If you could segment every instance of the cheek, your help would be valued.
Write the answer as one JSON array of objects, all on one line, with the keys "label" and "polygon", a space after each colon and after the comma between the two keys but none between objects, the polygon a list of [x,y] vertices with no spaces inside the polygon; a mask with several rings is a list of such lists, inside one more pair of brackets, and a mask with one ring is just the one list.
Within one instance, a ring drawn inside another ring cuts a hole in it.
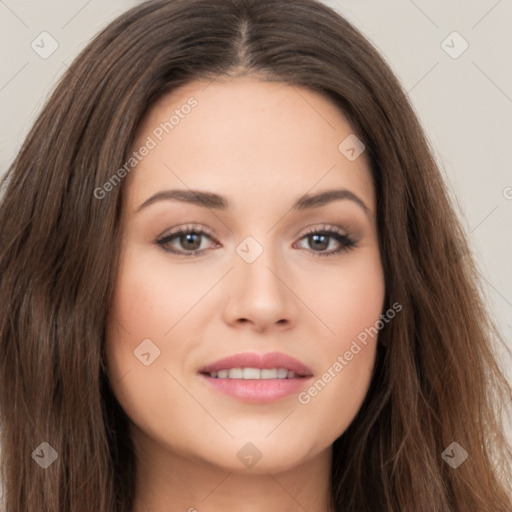
[{"label": "cheek", "polygon": [[108,324],[106,344],[106,357],[111,386],[122,407],[135,422],[142,424],[146,422],[148,417],[157,422],[165,410],[161,405],[166,401],[178,404],[184,393],[171,375],[181,376],[189,366],[190,354],[201,334],[202,324],[193,320],[199,311],[199,301],[215,284],[218,279],[216,274],[206,270],[203,275],[192,274],[165,262],[160,255],[156,258],[146,251],[140,250],[135,245],[134,249],[123,254]]},{"label": "cheek", "polygon": [[310,387],[298,397],[298,401],[309,413],[310,417],[323,418],[322,427],[328,437],[336,438],[344,432],[354,418],[363,402],[370,384],[375,361],[379,321],[384,306],[385,288],[383,273],[377,251],[360,260],[353,259],[352,264],[340,269],[333,279],[333,273],[326,279],[317,281],[318,285],[324,284],[323,293],[317,287],[315,292],[309,294],[310,299],[323,323],[322,327],[323,335],[318,338],[318,350],[321,354],[322,367]]},{"label": "cheek", "polygon": [[172,266],[158,265],[154,264],[152,259],[140,253],[135,252],[124,257],[119,275],[112,312],[113,318],[131,334],[132,338],[147,337],[163,338],[173,327],[184,314],[193,307],[202,289],[196,281],[192,281],[180,271],[169,272]]},{"label": "cheek", "polygon": [[106,358],[111,385],[118,401],[134,420],[141,403],[153,410],[150,414],[158,415],[158,404],[151,405],[155,389],[161,389],[170,377],[165,371],[171,360],[179,360],[180,345],[166,343],[173,334],[172,330],[185,313],[186,304],[192,301],[193,292],[181,285],[175,276],[167,278],[133,252],[123,256],[109,318],[106,342]]},{"label": "cheek", "polygon": [[[193,330],[194,326],[189,320],[200,300],[213,285],[218,277],[214,275],[197,276],[174,266],[166,264],[161,255],[155,256],[144,251],[140,251],[136,248],[124,255],[118,278],[112,305],[109,325],[111,332],[110,354],[117,359],[124,358],[126,363],[133,361],[133,352],[144,339],[151,339],[161,350],[165,345],[165,355],[163,351],[158,361],[169,360],[176,355],[194,334]],[[183,339],[182,345],[168,341],[177,339]]]},{"label": "cheek", "polygon": [[333,352],[329,349],[346,350],[346,346],[366,328],[373,326],[378,319],[384,306],[385,286],[382,267],[377,249],[372,249],[358,255],[353,255],[337,268],[327,267],[303,282],[302,296],[321,321],[320,325],[326,353]]}]

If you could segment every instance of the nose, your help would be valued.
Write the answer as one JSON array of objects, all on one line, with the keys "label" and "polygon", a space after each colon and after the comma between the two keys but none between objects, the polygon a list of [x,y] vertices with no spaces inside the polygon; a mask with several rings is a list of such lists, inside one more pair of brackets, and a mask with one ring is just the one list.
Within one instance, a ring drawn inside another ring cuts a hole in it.
[{"label": "nose", "polygon": [[290,273],[283,261],[268,250],[264,250],[254,262],[248,262],[237,254],[234,255],[234,267],[229,276],[228,295],[223,314],[225,323],[239,328],[246,325],[259,332],[274,329],[286,330],[295,325],[298,313],[298,300],[293,291],[293,284]]}]

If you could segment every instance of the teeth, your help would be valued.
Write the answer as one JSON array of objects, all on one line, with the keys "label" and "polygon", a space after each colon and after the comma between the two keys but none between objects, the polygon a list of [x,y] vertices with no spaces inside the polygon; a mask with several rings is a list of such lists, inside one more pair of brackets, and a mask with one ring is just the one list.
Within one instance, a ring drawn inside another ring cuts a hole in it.
[{"label": "teeth", "polygon": [[277,379],[278,377],[278,369],[261,369],[261,374],[260,378],[263,379]]},{"label": "teeth", "polygon": [[278,379],[295,378],[296,374],[292,371],[284,368],[264,369],[254,368],[232,368],[230,369],[223,369],[216,372],[210,372],[209,376],[213,378],[225,379],[226,378],[234,379],[253,380]]},{"label": "teeth", "polygon": [[244,368],[243,370],[243,374],[242,378],[245,379],[260,379],[261,377],[261,370],[257,368]]},{"label": "teeth", "polygon": [[279,368],[281,369],[278,369],[278,378],[287,378],[288,372],[288,370],[283,368]]},{"label": "teeth", "polygon": [[243,378],[243,370],[240,368],[233,368],[228,371],[228,378],[233,379],[239,379]]}]

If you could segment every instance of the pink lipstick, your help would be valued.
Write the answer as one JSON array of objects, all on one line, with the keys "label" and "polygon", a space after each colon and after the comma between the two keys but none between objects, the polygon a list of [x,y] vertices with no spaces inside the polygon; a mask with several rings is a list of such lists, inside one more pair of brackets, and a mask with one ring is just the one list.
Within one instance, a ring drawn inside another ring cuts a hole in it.
[{"label": "pink lipstick", "polygon": [[214,389],[224,394],[246,402],[263,403],[274,401],[297,393],[309,383],[313,375],[311,369],[297,359],[282,353],[276,352],[261,354],[252,352],[238,354],[224,358],[202,367],[199,371],[202,378]]}]

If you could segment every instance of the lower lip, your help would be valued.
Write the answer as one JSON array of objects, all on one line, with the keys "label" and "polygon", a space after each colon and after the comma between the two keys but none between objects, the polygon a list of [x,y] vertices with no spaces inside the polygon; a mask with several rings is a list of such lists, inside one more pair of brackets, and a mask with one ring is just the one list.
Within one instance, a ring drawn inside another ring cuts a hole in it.
[{"label": "lower lip", "polygon": [[231,379],[227,378],[223,379],[213,378],[201,373],[200,375],[205,381],[216,390],[224,394],[245,402],[258,403],[263,403],[272,402],[299,393],[310,381],[311,377],[307,377],[286,379]]}]

